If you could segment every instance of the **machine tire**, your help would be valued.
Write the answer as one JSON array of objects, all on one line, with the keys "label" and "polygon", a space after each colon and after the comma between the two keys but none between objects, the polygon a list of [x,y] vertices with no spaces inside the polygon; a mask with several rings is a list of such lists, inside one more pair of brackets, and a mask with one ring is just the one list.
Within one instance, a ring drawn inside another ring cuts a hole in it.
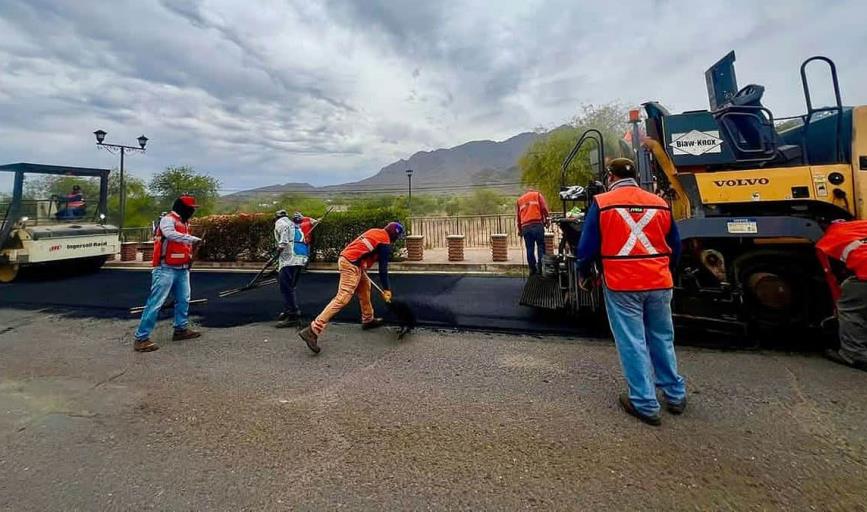
[{"label": "machine tire", "polygon": [[20,265],[16,263],[5,263],[0,265],[0,283],[9,283],[15,280],[19,273],[20,269]]}]

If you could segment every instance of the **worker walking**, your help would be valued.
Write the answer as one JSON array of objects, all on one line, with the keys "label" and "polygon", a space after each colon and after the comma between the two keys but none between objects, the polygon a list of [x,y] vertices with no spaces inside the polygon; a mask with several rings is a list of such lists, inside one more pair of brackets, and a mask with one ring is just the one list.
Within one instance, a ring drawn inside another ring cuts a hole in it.
[{"label": "worker walking", "polygon": [[275,215],[276,219],[274,233],[279,253],[278,260],[278,276],[279,288],[285,304],[276,327],[281,328],[297,326],[300,320],[301,311],[298,307],[296,297],[296,286],[302,270],[306,267],[309,257],[309,239],[310,233],[318,221],[304,216],[300,212],[296,212],[290,220],[286,210],[278,210]]},{"label": "worker walking", "polygon": [[389,303],[391,299],[388,271],[388,263],[393,244],[405,234],[404,226],[397,222],[391,222],[383,228],[369,229],[345,247],[339,256],[338,265],[340,276],[337,294],[314,321],[298,334],[314,353],[319,353],[318,339],[331,319],[350,302],[353,294],[358,297],[361,309],[362,328],[366,330],[382,326],[383,319],[375,317],[370,295],[371,285],[365,271],[374,263],[378,262],[380,283],[384,293],[384,300]]},{"label": "worker walking", "polygon": [[853,275],[847,278],[841,286],[841,294],[837,302],[837,315],[839,327],[839,349],[830,349],[826,351],[826,356],[834,361],[867,371],[867,220],[833,222],[816,245],[817,249],[829,257],[841,261]]},{"label": "worker walking", "polygon": [[651,425],[660,425],[660,407],[656,393],[657,387],[662,391],[667,410],[673,414],[682,414],[686,405],[685,381],[678,373],[673,341],[674,335],[671,307],[673,282],[672,271],[679,257],[680,238],[668,204],[657,196],[638,187],[634,162],[625,158],[616,158],[608,165],[608,192],[597,195],[587,212],[578,250],[580,286],[587,289],[587,279],[596,261],[601,259],[603,288],[607,313],[628,387],[628,394],[620,395],[619,402],[626,412]]},{"label": "worker walking", "polygon": [[545,251],[545,228],[549,222],[549,211],[543,195],[535,189],[531,188],[517,200],[516,205],[517,228],[519,235],[523,237],[526,249],[530,274],[541,273],[541,266]]},{"label": "worker walking", "polygon": [[192,245],[202,240],[190,234],[189,221],[198,206],[193,196],[183,195],[176,199],[171,212],[161,218],[154,237],[154,247],[151,291],[135,335],[134,350],[140,352],[154,351],[159,348],[150,338],[157,321],[158,314],[170,292],[174,295],[174,333],[172,339],[176,341],[200,337],[200,333],[189,329],[188,313],[191,289],[189,271],[192,260]]}]

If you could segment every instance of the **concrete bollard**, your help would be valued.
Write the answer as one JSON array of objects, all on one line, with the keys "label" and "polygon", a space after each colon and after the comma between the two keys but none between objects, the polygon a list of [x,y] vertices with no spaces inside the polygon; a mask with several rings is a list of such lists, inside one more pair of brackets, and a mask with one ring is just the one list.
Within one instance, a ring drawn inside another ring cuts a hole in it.
[{"label": "concrete bollard", "polygon": [[121,261],[135,261],[136,259],[138,248],[138,242],[123,242],[121,245]]},{"label": "concrete bollard", "polygon": [[424,235],[409,235],[406,237],[407,259],[409,261],[423,261],[424,253]]},{"label": "concrete bollard", "polygon": [[508,234],[491,234],[492,262],[504,262],[508,260]]},{"label": "concrete bollard", "polygon": [[448,262],[457,262],[464,261],[464,235],[447,235],[448,253]]},{"label": "concrete bollard", "polygon": [[151,261],[153,257],[154,247],[153,242],[144,242],[139,245],[139,250],[142,255],[142,260],[146,262]]},{"label": "concrete bollard", "polygon": [[554,238],[555,236],[553,232],[546,231],[544,237],[545,253],[550,255],[554,255]]}]

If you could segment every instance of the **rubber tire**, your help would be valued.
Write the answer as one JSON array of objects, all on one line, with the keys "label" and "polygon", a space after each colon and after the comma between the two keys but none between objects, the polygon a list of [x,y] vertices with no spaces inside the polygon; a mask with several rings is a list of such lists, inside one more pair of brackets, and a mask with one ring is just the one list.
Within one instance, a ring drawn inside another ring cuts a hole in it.
[{"label": "rubber tire", "polygon": [[0,264],[0,283],[10,283],[14,281],[17,277],[20,271],[20,265],[16,263],[14,264],[9,263],[5,264]]}]

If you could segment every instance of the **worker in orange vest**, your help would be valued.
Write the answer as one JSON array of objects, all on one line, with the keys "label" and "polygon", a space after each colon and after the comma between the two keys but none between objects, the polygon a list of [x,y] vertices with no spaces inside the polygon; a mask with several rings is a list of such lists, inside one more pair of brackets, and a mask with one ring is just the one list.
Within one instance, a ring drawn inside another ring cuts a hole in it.
[{"label": "worker in orange vest", "polygon": [[680,237],[668,204],[661,198],[640,188],[637,183],[635,164],[627,158],[616,158],[608,164],[608,192],[596,195],[586,214],[578,249],[580,287],[587,290],[589,276],[597,262],[601,260],[603,290],[608,317],[628,387],[628,394],[620,394],[619,402],[626,412],[651,425],[661,425],[660,408],[656,393],[659,388],[664,396],[667,410],[673,414],[681,414],[686,406],[685,380],[678,373],[673,341],[674,333],[671,306],[673,282],[672,269],[676,264],[680,251]]},{"label": "worker in orange vest", "polygon": [[519,197],[516,203],[517,232],[524,239],[527,255],[527,260],[530,270],[530,274],[540,273],[542,261],[545,254],[545,228],[549,223],[549,211],[543,195],[531,187],[526,193]]},{"label": "worker in orange vest", "polygon": [[190,266],[192,262],[192,246],[202,240],[190,234],[189,221],[198,207],[195,198],[189,195],[181,195],[175,201],[171,212],[161,218],[154,237],[153,269],[150,295],[146,303],[138,328],[135,333],[134,350],[140,352],[156,351],[159,347],[150,338],[157,321],[158,314],[169,294],[173,294],[175,300],[174,309],[174,328],[173,341],[185,340],[199,337],[200,333],[189,328],[188,316],[190,296]]},{"label": "worker in orange vest", "polygon": [[318,341],[330,320],[349,303],[353,295],[358,296],[362,316],[361,320],[363,330],[372,329],[383,325],[383,319],[374,316],[374,311],[371,300],[371,284],[365,271],[378,261],[380,283],[384,292],[383,297],[386,302],[390,302],[392,295],[389,284],[388,273],[388,264],[393,244],[405,235],[404,227],[398,222],[391,222],[383,228],[369,229],[345,247],[339,256],[338,265],[340,276],[337,294],[313,322],[298,334],[315,354],[320,352]]},{"label": "worker in orange vest", "polygon": [[841,261],[852,275],[845,280],[841,287],[841,294],[837,302],[837,315],[839,326],[839,349],[830,349],[826,351],[826,356],[834,361],[867,371],[867,220],[833,222],[816,245],[817,249],[829,257]]}]

